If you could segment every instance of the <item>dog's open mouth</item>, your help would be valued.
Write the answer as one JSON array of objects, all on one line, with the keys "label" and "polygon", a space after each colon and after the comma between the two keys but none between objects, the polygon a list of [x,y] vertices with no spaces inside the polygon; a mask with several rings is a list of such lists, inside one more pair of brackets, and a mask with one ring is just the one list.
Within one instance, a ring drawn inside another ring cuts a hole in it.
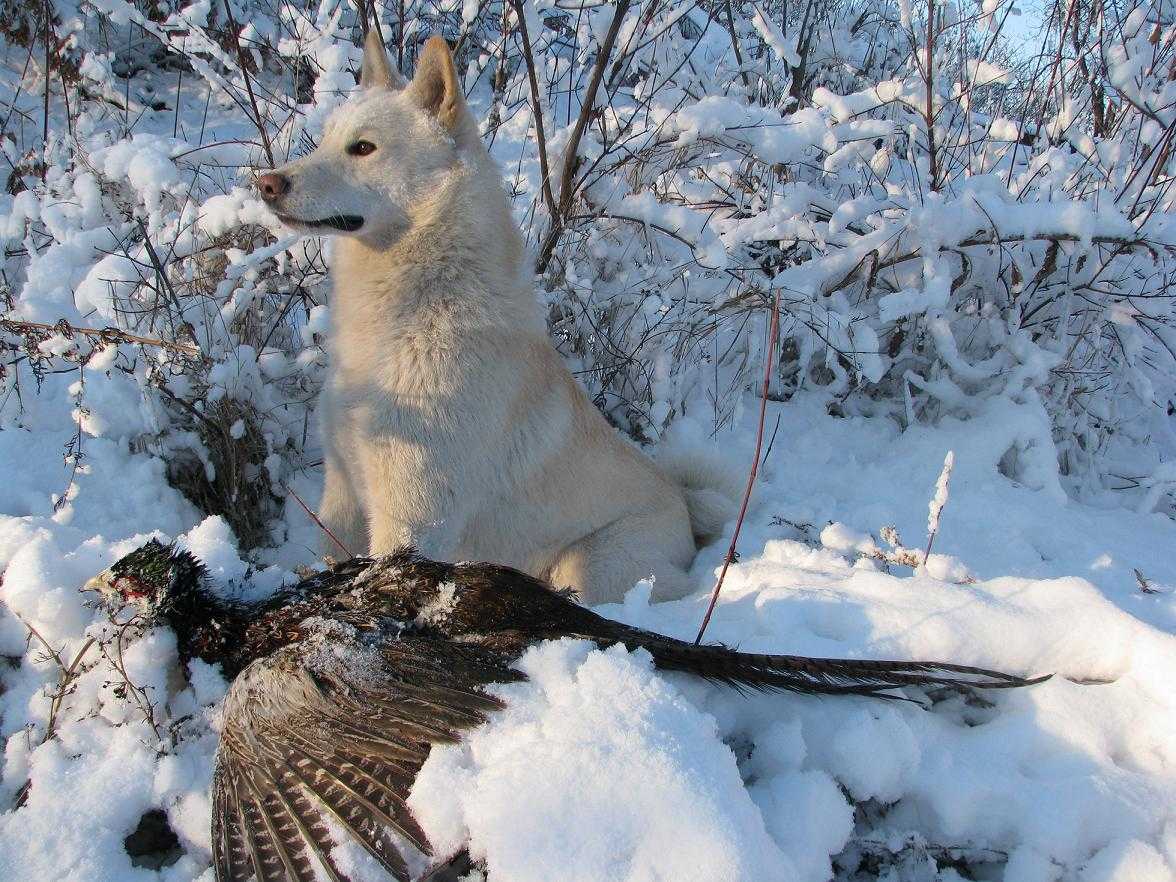
[{"label": "dog's open mouth", "polygon": [[318,228],[327,227],[346,232],[353,232],[359,229],[364,223],[363,217],[355,215],[335,215],[317,220],[306,220],[278,214],[278,218],[289,225],[310,228]]}]

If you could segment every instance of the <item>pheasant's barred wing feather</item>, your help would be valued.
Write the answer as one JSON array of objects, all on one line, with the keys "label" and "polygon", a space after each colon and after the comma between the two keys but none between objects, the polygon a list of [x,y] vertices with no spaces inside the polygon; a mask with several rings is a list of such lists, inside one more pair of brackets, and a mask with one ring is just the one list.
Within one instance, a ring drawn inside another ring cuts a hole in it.
[{"label": "pheasant's barred wing feather", "polygon": [[405,843],[428,855],[428,841],[406,805],[408,793],[433,744],[457,742],[463,731],[478,725],[502,703],[481,691],[485,685],[521,679],[522,675],[503,664],[497,655],[479,647],[420,637],[405,637],[374,648],[333,641],[329,648],[290,647],[248,666],[235,681],[227,699],[213,787],[213,845],[217,879],[221,882],[289,882],[348,881],[331,856],[339,831],[362,845],[394,878],[407,882],[410,873],[400,849]]}]

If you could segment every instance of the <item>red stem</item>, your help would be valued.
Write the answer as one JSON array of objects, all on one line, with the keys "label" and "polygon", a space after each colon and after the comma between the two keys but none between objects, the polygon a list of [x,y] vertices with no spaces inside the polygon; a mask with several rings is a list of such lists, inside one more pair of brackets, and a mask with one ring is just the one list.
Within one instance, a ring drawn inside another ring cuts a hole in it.
[{"label": "red stem", "polygon": [[711,595],[708,606],[694,643],[699,645],[709,623],[722,587],[727,571],[735,556],[737,543],[744,520],[753,486],[757,475],[763,439],[769,389],[779,329],[779,292],[777,289],[773,298],[768,344],[765,358],[764,373],[754,456],[730,545],[724,559],[723,565]]},{"label": "red stem", "polygon": [[356,557],[334,534],[306,504],[292,488],[284,483],[281,485],[298,503],[319,528],[323,530],[326,534],[343,552],[346,556],[346,560]]}]

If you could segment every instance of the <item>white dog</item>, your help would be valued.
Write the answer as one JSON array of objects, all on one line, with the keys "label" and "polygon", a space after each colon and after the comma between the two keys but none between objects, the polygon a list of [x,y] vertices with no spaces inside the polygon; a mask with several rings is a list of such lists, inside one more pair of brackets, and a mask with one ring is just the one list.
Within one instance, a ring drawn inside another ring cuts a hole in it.
[{"label": "white dog", "polygon": [[528,277],[526,257],[496,165],[489,157],[466,105],[448,46],[437,36],[427,41],[411,84],[395,73],[374,30],[365,45],[360,92],[334,113],[315,152],[257,179],[262,196],[280,218],[295,229],[341,235],[333,256],[331,367],[321,406],[326,472],[321,518],[351,551],[382,554],[411,543],[433,558],[498,561],[576,589],[587,604],[618,600],[638,579],[654,577],[654,599],[678,598],[693,588],[686,572],[695,552],[695,538],[716,532],[731,510],[730,498],[710,488],[722,479],[686,461],[673,480],[611,428],[574,380],[550,342]]}]

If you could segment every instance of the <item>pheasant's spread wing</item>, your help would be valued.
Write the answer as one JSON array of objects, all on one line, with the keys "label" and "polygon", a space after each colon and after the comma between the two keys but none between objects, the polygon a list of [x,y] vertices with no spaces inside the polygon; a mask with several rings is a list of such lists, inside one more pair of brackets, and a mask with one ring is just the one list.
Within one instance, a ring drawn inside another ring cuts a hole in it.
[{"label": "pheasant's spread wing", "polygon": [[338,836],[354,838],[399,881],[410,878],[399,844],[405,842],[428,855],[429,844],[404,801],[433,744],[458,742],[463,730],[477,726],[502,703],[481,690],[485,685],[523,679],[523,675],[507,667],[498,655],[472,645],[407,635],[372,647],[334,635],[330,639],[286,648],[249,666],[236,678],[227,698],[213,784],[213,848],[217,879],[223,882],[316,882],[320,879],[342,882],[347,878],[330,856]]}]

